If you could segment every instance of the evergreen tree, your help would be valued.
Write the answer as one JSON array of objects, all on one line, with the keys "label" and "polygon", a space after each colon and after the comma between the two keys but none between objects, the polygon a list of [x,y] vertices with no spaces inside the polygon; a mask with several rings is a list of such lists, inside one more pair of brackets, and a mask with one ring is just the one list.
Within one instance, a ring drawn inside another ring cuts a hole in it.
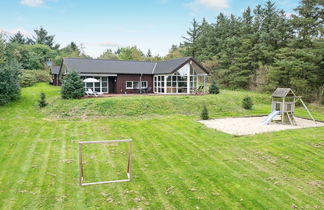
[{"label": "evergreen tree", "polygon": [[48,103],[46,101],[46,97],[45,93],[42,92],[40,96],[40,100],[37,102],[39,102],[38,105],[41,109],[42,108],[48,105]]},{"label": "evergreen tree", "polygon": [[59,46],[58,44],[54,44],[54,35],[48,35],[48,33],[42,26],[38,29],[35,29],[34,31],[36,35],[37,36],[33,37],[34,39],[34,43],[37,44],[41,44],[49,46],[50,48],[57,49],[59,48]]},{"label": "evergreen tree", "polygon": [[65,76],[61,90],[61,95],[63,99],[78,99],[84,96],[84,90],[83,83],[78,73],[76,72],[70,72]]},{"label": "evergreen tree", "polygon": [[202,109],[201,115],[201,119],[204,120],[208,120],[209,119],[209,115],[207,107],[204,105]]},{"label": "evergreen tree", "polygon": [[149,48],[148,51],[146,55],[146,57],[151,58],[152,56],[152,54]]},{"label": "evergreen tree", "polygon": [[215,81],[214,80],[209,88],[209,93],[212,94],[218,94],[219,93],[219,89]]},{"label": "evergreen tree", "polygon": [[15,35],[10,38],[10,42],[13,43],[22,44],[26,44],[27,40],[26,39],[21,33],[19,30]]},{"label": "evergreen tree", "polygon": [[323,1],[317,0],[302,0],[299,6],[294,10],[298,13],[297,15],[293,14],[292,17],[291,24],[293,25],[295,34],[296,35],[298,39],[302,40],[303,43],[309,46],[311,45],[313,37],[314,38],[323,38],[324,32],[323,26],[324,22],[324,5]]},{"label": "evergreen tree", "polygon": [[193,18],[192,27],[187,32],[188,37],[183,37],[185,40],[184,45],[185,43],[186,49],[185,54],[194,58],[196,57],[196,54],[199,46],[198,45],[197,41],[200,34],[200,27],[198,22],[194,19]]},{"label": "evergreen tree", "polygon": [[251,110],[253,106],[253,102],[251,97],[247,96],[248,97],[244,97],[242,101],[242,106],[244,109]]}]

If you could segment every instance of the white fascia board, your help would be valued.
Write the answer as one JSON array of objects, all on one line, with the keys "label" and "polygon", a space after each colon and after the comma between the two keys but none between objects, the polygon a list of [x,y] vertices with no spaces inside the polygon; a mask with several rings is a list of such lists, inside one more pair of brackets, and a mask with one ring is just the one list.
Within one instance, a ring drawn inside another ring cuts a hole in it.
[{"label": "white fascia board", "polygon": [[80,73],[80,76],[117,76],[117,74],[88,74],[90,73],[84,74]]}]

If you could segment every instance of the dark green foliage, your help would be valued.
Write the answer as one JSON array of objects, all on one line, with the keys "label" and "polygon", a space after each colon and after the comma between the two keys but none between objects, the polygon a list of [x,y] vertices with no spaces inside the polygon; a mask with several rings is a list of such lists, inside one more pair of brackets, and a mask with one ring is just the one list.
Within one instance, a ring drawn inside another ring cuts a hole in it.
[{"label": "dark green foliage", "polygon": [[204,120],[208,120],[209,119],[209,115],[207,107],[204,105],[201,112],[201,119]]},{"label": "dark green foliage", "polygon": [[212,94],[218,94],[219,93],[219,89],[215,81],[214,80],[209,88],[209,93]]},{"label": "dark green foliage", "polygon": [[242,106],[244,109],[251,110],[253,106],[253,102],[251,97],[247,96],[248,97],[244,97],[242,101]]},{"label": "dark green foliage", "polygon": [[46,70],[23,70],[21,75],[20,76],[20,86],[23,87],[28,87],[34,85],[35,83],[42,82],[50,82],[50,75],[48,71]]},{"label": "dark green foliage", "polygon": [[41,109],[42,108],[48,105],[48,103],[46,101],[46,97],[45,93],[42,92],[40,96],[40,100],[37,102],[39,102],[38,105]]},{"label": "dark green foliage", "polygon": [[78,99],[84,96],[84,90],[83,83],[78,73],[76,72],[70,72],[65,76],[61,90],[61,95],[63,99]]},{"label": "dark green foliage", "polygon": [[26,39],[20,31],[18,31],[15,35],[10,38],[10,42],[20,44],[26,44],[27,40]]},{"label": "dark green foliage", "polygon": [[191,27],[187,32],[188,37],[184,38],[183,51],[187,56],[193,56],[205,64],[214,64],[207,67],[211,67],[212,77],[217,80],[220,86],[233,89],[272,90],[280,86],[291,87],[299,94],[305,96],[310,100],[314,100],[323,101],[324,96],[323,73],[323,50],[324,36],[323,3],[318,0],[302,0],[299,5],[295,10],[296,14],[288,17],[283,10],[278,10],[274,2],[268,0],[263,6],[258,5],[253,9],[247,8],[239,18],[233,15],[226,16],[221,12],[216,18],[216,22],[210,24],[204,19],[200,22],[194,20]]},{"label": "dark green foliage", "polygon": [[12,61],[7,61],[4,63],[0,64],[0,105],[3,105],[8,103],[11,101],[15,100],[19,97],[20,91],[19,81],[20,67],[18,63],[14,60],[10,60]]},{"label": "dark green foliage", "polygon": [[185,43],[186,49],[185,54],[194,58],[196,57],[197,51],[199,47],[198,44],[198,39],[200,35],[201,29],[200,31],[200,27],[198,23],[195,19],[193,19],[192,26],[187,32],[188,37],[183,37],[185,40],[184,45]]},{"label": "dark green foliage", "polygon": [[54,44],[54,35],[49,35],[47,31],[41,26],[39,29],[35,29],[34,31],[36,35],[33,40],[35,44],[47,45],[48,46],[53,49],[58,49],[59,47],[59,45],[58,44]]},{"label": "dark green foliage", "polygon": [[[20,86],[23,87],[28,87],[32,86],[36,83],[36,79],[34,75],[26,73],[22,73],[20,76]],[[28,70],[23,70],[26,71]]]}]

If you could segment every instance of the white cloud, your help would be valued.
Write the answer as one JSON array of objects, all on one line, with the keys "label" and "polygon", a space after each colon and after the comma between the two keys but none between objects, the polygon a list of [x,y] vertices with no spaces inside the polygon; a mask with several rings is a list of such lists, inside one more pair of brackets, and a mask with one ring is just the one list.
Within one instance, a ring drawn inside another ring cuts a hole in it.
[{"label": "white cloud", "polygon": [[30,37],[31,35],[31,33],[22,28],[8,29],[6,29],[0,28],[0,33],[3,33],[7,35],[11,36],[19,32],[25,36]]},{"label": "white cloud", "polygon": [[195,0],[187,4],[186,5],[186,6],[193,10],[197,10],[197,7],[202,6],[210,9],[217,10],[224,9],[229,7],[229,0]]},{"label": "white cloud", "polygon": [[122,45],[118,43],[114,42],[103,42],[98,44],[100,45],[98,46],[109,47],[122,47]]},{"label": "white cloud", "polygon": [[25,5],[29,7],[37,7],[42,5],[43,4],[43,0],[21,0],[21,4]]}]

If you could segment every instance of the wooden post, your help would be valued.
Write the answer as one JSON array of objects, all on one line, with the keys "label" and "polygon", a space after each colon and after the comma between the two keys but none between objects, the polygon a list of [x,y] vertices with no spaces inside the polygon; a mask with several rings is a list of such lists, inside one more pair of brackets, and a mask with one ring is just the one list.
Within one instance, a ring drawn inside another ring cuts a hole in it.
[{"label": "wooden post", "polygon": [[281,116],[282,120],[281,118],[282,124],[284,124],[285,110],[285,96],[282,101],[282,105]]},{"label": "wooden post", "polygon": [[129,146],[128,157],[128,163],[127,172],[128,178],[130,181],[132,177],[131,170],[132,165],[131,164],[132,147],[132,142],[129,142]]},{"label": "wooden post", "polygon": [[304,107],[307,111],[310,117],[311,117],[315,124],[316,124],[316,122],[309,110],[306,105],[300,97],[300,100]]},{"label": "wooden post", "polygon": [[79,161],[80,175],[80,185],[82,185],[83,179],[83,169],[82,154],[82,144],[79,144]]}]

